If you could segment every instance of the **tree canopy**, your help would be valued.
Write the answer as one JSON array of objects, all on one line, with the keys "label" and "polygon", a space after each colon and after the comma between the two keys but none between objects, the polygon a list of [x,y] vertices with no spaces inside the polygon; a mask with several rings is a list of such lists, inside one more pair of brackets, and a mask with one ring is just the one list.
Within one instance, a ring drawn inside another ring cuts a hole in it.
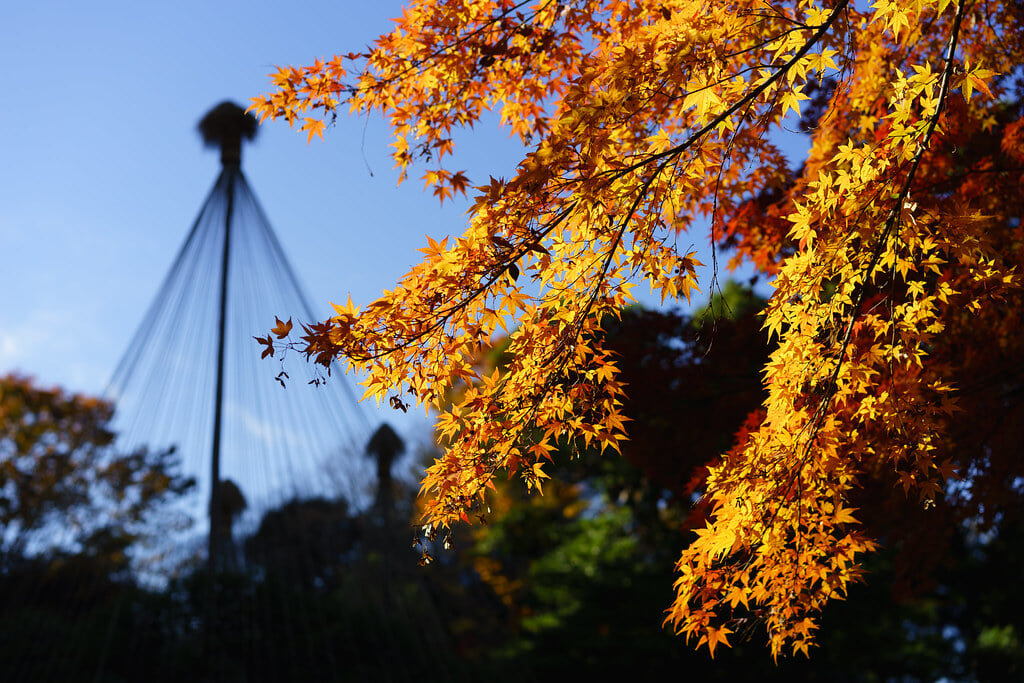
[{"label": "tree canopy", "polygon": [[[845,0],[631,1],[420,0],[410,2],[394,29],[364,50],[274,73],[275,91],[253,101],[260,118],[285,118],[313,139],[341,109],[389,117],[400,177],[422,162],[424,183],[443,201],[457,193],[475,192],[468,226],[458,239],[428,240],[423,259],[395,287],[367,306],[337,305],[335,317],[307,327],[295,346],[324,365],[339,357],[366,375],[366,395],[404,409],[409,401],[443,411],[438,425],[448,447],[423,478],[428,533],[486,512],[485,492],[504,471],[540,490],[553,452],[570,447],[620,451],[627,437],[623,382],[601,329],[631,301],[630,289],[644,281],[664,299],[687,299],[697,287],[695,236],[736,249],[732,264],[748,260],[770,278],[774,290],[763,316],[772,347],[762,373],[767,400],[731,449],[710,465],[706,483],[707,522],[679,557],[670,624],[710,652],[752,621],[763,624],[772,654],[808,651],[825,603],[845,595],[879,540],[859,521],[895,508],[915,510],[904,519],[992,524],[1014,510],[1021,494],[1010,413],[1020,408],[1020,347],[1024,123],[1018,82],[1024,55],[1024,6],[999,0],[880,0],[872,5]],[[490,110],[530,149],[512,175],[472,187],[465,173],[449,167],[453,130],[474,125]],[[792,169],[775,133],[798,125],[811,136],[806,160]],[[473,364],[481,349],[508,327],[507,363],[489,369]],[[458,402],[445,407],[453,386],[461,386]],[[966,423],[957,406],[983,421]]]},{"label": "tree canopy", "polygon": [[121,569],[128,566],[127,548],[132,544],[185,525],[188,518],[168,507],[193,486],[192,480],[179,474],[174,450],[152,451],[142,448],[127,453],[114,447],[115,434],[108,427],[114,411],[110,402],[90,396],[67,393],[58,388],[41,388],[28,378],[12,374],[0,376],[0,571],[30,558],[49,553],[82,553]]}]

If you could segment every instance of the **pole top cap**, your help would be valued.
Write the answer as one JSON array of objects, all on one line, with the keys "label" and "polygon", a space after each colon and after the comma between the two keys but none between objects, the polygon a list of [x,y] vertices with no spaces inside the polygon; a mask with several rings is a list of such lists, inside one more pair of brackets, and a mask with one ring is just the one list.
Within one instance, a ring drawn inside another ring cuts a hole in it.
[{"label": "pole top cap", "polygon": [[258,123],[256,118],[234,102],[224,101],[207,112],[197,126],[206,147],[220,147],[222,165],[227,166],[231,165],[240,166],[242,139],[253,140],[258,130]]}]

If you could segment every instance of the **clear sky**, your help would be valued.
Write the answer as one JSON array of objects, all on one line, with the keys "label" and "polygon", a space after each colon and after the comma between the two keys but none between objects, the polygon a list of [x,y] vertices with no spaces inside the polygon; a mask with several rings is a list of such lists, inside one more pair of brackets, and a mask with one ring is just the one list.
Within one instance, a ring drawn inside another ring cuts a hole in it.
[{"label": "clear sky", "polygon": [[[218,0],[165,3],[98,1],[5,2],[0,3],[0,268],[0,372],[17,370],[76,391],[101,393],[148,306],[219,170],[218,153],[203,148],[194,126],[209,108],[227,98],[246,105],[251,96],[267,91],[274,64],[307,64],[319,57],[360,49],[400,14],[400,2]],[[415,262],[426,233],[436,237],[462,232],[465,202],[440,207],[415,178],[398,188],[389,157],[386,126],[378,119],[340,119],[324,141],[306,145],[305,136],[280,123],[267,124],[243,154],[243,168],[318,312],[329,315],[329,300],[367,302],[393,283]],[[519,158],[519,148],[505,133],[479,130],[457,137],[457,162],[478,185],[490,175],[509,176]]]},{"label": "clear sky", "polygon": [[[0,156],[0,372],[16,370],[34,375],[41,382],[93,393],[102,391],[194,219],[219,170],[218,152],[203,148],[194,126],[208,109],[225,98],[244,103],[267,88],[274,64],[305,64],[317,57],[361,48],[401,12],[399,2],[201,2],[149,3],[100,1],[94,2],[0,3],[0,65]],[[424,236],[459,232],[466,206],[441,207],[412,181],[397,189],[382,121],[350,119],[328,132],[326,142],[306,146],[305,137],[282,124],[267,124],[244,153],[243,168],[318,311],[329,314],[328,300],[368,301],[412,266]],[[481,173],[500,173],[499,157],[514,165],[517,149],[502,135],[493,135],[465,161]]]}]

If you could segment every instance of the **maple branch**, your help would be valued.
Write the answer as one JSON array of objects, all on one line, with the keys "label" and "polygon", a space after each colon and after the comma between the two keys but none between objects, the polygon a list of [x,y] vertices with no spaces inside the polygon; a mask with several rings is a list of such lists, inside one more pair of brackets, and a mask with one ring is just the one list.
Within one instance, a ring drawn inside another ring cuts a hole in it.
[{"label": "maple branch", "polygon": [[[910,191],[914,178],[938,124],[939,119],[945,108],[950,82],[955,68],[954,55],[963,16],[964,0],[958,0],[956,13],[952,28],[937,100],[936,110],[930,118],[922,140],[913,158],[905,180],[888,215],[878,242],[873,250],[872,257],[865,271],[868,279],[877,266],[887,241],[899,219]],[[846,351],[851,341],[854,324],[857,318],[857,312],[862,304],[867,290],[866,279],[852,307],[852,315],[844,335],[836,367],[831,375],[828,386],[829,394],[822,403],[827,403],[835,393],[839,374]],[[816,411],[818,423],[824,411]]]},{"label": "maple branch", "polygon": [[702,138],[727,120],[734,114],[755,100],[783,77],[826,34],[840,14],[848,6],[849,0],[841,0],[830,13],[825,22],[817,27],[813,35],[785,64],[780,67],[765,81],[720,113],[678,145],[647,157],[643,160],[625,167],[612,174],[609,180],[615,180],[652,162],[668,157],[678,156],[689,149],[698,140]]},{"label": "maple branch", "polygon": [[921,142],[912,159],[907,175],[884,224],[876,246],[872,249],[872,257],[865,269],[865,280],[851,306],[851,315],[842,339],[835,366],[825,386],[825,394],[816,408],[808,425],[801,429],[801,433],[810,430],[799,465],[790,482],[799,480],[813,444],[821,429],[827,408],[838,390],[838,379],[842,369],[847,350],[852,340],[852,334],[867,292],[867,283],[880,259],[890,235],[898,222],[918,169],[938,124],[939,119],[945,107],[949,86],[955,67],[954,57],[965,4],[964,0],[958,1],[941,78],[936,110],[930,117]]},{"label": "maple branch", "polygon": [[[485,293],[507,272],[509,264],[513,264],[532,251],[531,246],[556,228],[572,213],[578,202],[574,202],[566,207],[541,230],[534,232],[534,243],[523,242],[519,245],[520,250],[494,264],[495,268],[488,277],[482,277],[477,286],[465,294],[462,298],[445,308],[438,311],[431,311],[431,324],[412,334],[402,334],[400,342],[387,346],[383,350],[372,353],[355,354],[347,351],[342,351],[342,355],[358,361],[372,361],[411,347],[432,333],[446,325],[453,314],[464,309],[471,303]],[[304,352],[309,356],[311,352],[308,345]],[[294,348],[289,343],[288,348]]]},{"label": "maple branch", "polygon": [[[418,70],[420,66],[442,56],[450,53],[473,38],[479,35],[499,21],[525,5],[529,4],[532,0],[521,0],[523,1],[511,7],[483,23],[476,29],[421,58],[411,60],[408,67],[389,78],[374,83],[372,87],[357,86],[346,90],[352,97],[360,92],[370,92],[383,89],[387,86],[399,81],[411,72]],[[551,4],[552,0],[550,0],[529,16],[535,16],[546,7]],[[367,58],[370,54],[358,55],[363,58]]]},{"label": "maple branch", "polygon": [[[954,56],[962,22],[965,0],[958,0],[956,11],[945,57],[936,109],[930,117],[920,144],[913,157],[903,183],[887,216],[877,243],[872,250],[872,256],[865,270],[865,280],[851,305],[851,317],[845,328],[835,365],[825,386],[824,395],[808,422],[796,437],[798,441],[803,434],[809,432],[795,470],[779,490],[788,490],[795,486],[802,491],[803,482],[802,475],[814,443],[822,427],[827,408],[838,390],[838,381],[852,337],[853,330],[866,296],[868,280],[879,262],[887,241],[898,223],[917,172],[931,141],[945,107],[955,66]],[[780,506],[770,512],[764,526],[771,526],[782,510]],[[797,504],[797,518],[799,521],[801,508],[800,493]],[[799,546],[801,535],[799,522],[797,528],[797,542]],[[749,566],[754,561],[752,556],[745,564]]]},{"label": "maple branch", "polygon": [[[757,98],[784,76],[827,32],[841,12],[845,9],[850,0],[842,0],[832,11],[824,23],[817,27],[811,38],[781,67],[774,72],[772,76],[718,115],[680,144],[613,172],[609,172],[606,185],[657,160],[657,167],[643,182],[621,223],[603,261],[601,272],[591,292],[587,302],[575,321],[573,338],[577,338],[587,316],[596,301],[597,295],[626,229],[639,208],[640,203],[653,182],[672,161],[741,109],[749,108]],[[782,35],[799,30],[810,29],[802,24],[800,28],[787,29]],[[555,358],[564,350],[564,345],[556,351]]]}]

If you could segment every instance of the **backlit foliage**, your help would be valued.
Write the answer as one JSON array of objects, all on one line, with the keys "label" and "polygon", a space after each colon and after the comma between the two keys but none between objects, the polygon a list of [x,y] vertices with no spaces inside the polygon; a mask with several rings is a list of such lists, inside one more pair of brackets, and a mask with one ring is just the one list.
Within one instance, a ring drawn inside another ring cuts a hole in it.
[{"label": "backlit foliage", "polygon": [[185,525],[188,519],[168,506],[191,489],[194,481],[179,474],[174,450],[150,451],[144,447],[127,453],[114,447],[115,435],[109,428],[114,406],[107,400],[37,386],[30,378],[0,374],[0,568],[6,569],[34,556],[50,553],[84,553],[116,567],[128,566],[127,547]]},{"label": "backlit foliage", "polygon": [[[1021,164],[1024,160],[1024,124],[1009,97],[1012,74],[1024,60],[1024,11],[1019,4],[989,0],[778,1],[610,0],[543,1],[412,0],[393,30],[366,51],[274,73],[275,92],[253,101],[261,118],[284,118],[314,137],[340,110],[388,117],[401,178],[423,161],[423,180],[442,201],[461,191],[476,196],[467,228],[459,238],[427,241],[423,262],[369,306],[338,305],[334,318],[310,327],[296,346],[323,364],[337,357],[366,374],[367,395],[404,409],[409,401],[442,411],[438,429],[449,446],[423,479],[428,527],[438,530],[486,511],[485,491],[502,472],[516,473],[540,490],[550,453],[566,442],[618,452],[627,435],[616,365],[597,332],[630,301],[630,286],[645,282],[666,300],[687,299],[696,288],[694,242],[723,240],[775,279],[764,322],[776,345],[763,374],[768,397],[763,419],[710,471],[707,496],[712,514],[679,560],[675,599],[667,620],[684,636],[713,652],[743,625],[762,622],[772,653],[808,652],[821,608],[860,577],[858,558],[877,546],[860,528],[850,494],[868,478],[893,476],[906,495],[930,509],[955,471],[946,435],[955,417],[957,364],[978,345],[1003,343],[1017,333],[996,311],[1005,299],[1019,297]],[[453,130],[474,124],[489,110],[531,149],[511,176],[472,188],[464,173],[448,167]],[[796,125],[802,108],[812,145],[802,170],[791,170],[770,131]],[[508,327],[508,364],[490,370],[473,365],[483,344]],[[1002,135],[992,155],[968,154],[956,145],[977,134]],[[445,397],[465,385],[456,404],[445,410]]]}]

